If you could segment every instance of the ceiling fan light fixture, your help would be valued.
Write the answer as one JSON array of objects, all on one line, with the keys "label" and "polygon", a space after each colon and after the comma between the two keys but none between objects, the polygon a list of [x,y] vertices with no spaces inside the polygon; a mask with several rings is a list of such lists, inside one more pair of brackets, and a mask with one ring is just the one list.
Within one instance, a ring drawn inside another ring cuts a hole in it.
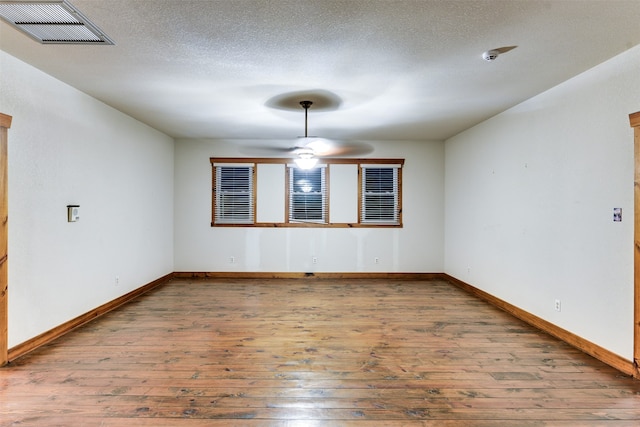
[{"label": "ceiling fan light fixture", "polygon": [[318,158],[314,157],[313,153],[310,149],[309,151],[304,151],[299,153],[297,158],[294,161],[298,168],[306,170],[314,168],[318,161]]}]

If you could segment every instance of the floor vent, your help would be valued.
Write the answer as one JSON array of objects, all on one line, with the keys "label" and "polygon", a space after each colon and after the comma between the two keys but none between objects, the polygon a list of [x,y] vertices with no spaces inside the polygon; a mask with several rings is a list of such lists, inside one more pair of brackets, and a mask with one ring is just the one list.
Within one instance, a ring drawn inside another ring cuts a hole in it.
[{"label": "floor vent", "polygon": [[54,1],[21,2],[15,1],[0,1],[0,18],[42,44],[93,44],[112,45],[116,44],[95,25],[66,0]]}]

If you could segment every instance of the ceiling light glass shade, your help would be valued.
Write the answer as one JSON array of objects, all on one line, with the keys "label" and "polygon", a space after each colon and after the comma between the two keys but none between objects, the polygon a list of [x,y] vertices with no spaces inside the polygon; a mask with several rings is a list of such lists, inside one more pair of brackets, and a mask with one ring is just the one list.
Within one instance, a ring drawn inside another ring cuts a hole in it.
[{"label": "ceiling light glass shade", "polygon": [[294,160],[297,166],[301,169],[311,169],[317,164],[318,158],[307,156],[300,156],[300,157]]}]

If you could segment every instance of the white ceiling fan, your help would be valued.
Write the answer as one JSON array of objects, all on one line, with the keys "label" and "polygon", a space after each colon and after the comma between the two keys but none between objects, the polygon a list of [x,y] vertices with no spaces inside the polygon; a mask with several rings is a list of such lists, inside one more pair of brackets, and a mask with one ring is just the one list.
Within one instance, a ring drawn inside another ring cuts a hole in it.
[{"label": "white ceiling fan", "polygon": [[322,142],[313,136],[311,141],[309,141],[308,130],[308,110],[314,102],[308,100],[304,100],[299,103],[304,108],[305,114],[305,123],[304,144],[299,147],[295,147],[294,150],[298,157],[294,160],[298,167],[302,169],[311,169],[317,164],[318,159],[315,155],[317,150],[322,149],[322,147],[317,145]]},{"label": "white ceiling fan", "polygon": [[277,147],[253,147],[261,151],[266,150],[272,152],[283,152],[288,153],[294,156],[294,160],[297,166],[302,169],[312,169],[317,163],[320,157],[333,157],[366,154],[372,152],[372,147],[367,144],[352,142],[341,142],[314,136],[308,136],[308,110],[313,105],[313,101],[309,100],[303,100],[298,103],[304,109],[305,115],[305,119],[304,136],[298,138],[295,145],[287,148]]}]

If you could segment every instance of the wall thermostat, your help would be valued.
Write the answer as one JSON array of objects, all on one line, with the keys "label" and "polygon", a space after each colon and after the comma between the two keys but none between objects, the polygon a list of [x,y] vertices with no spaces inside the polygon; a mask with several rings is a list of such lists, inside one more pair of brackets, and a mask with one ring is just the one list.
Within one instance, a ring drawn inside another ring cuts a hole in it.
[{"label": "wall thermostat", "polygon": [[75,222],[79,220],[80,219],[79,212],[79,205],[67,205],[68,215],[68,222]]}]

